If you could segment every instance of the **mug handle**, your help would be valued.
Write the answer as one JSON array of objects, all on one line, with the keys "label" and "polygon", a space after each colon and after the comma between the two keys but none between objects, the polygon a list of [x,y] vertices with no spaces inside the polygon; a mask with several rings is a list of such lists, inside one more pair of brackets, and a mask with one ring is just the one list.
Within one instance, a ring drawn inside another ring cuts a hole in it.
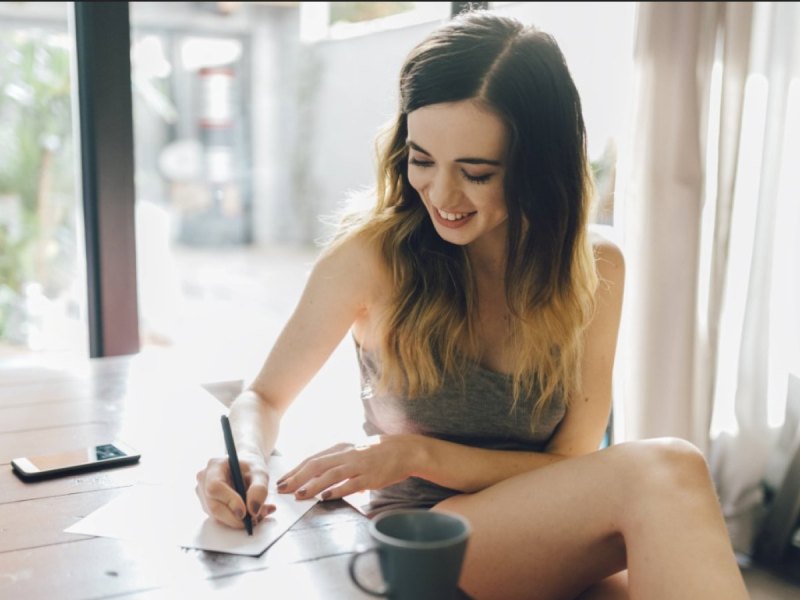
[{"label": "mug handle", "polygon": [[349,575],[355,585],[361,590],[370,595],[378,597],[388,597],[389,593],[389,589],[386,585],[383,590],[374,590],[367,587],[359,581],[356,572],[356,563],[359,558],[371,552],[378,552],[378,548],[370,548],[370,549],[359,551],[352,555],[349,562]]}]

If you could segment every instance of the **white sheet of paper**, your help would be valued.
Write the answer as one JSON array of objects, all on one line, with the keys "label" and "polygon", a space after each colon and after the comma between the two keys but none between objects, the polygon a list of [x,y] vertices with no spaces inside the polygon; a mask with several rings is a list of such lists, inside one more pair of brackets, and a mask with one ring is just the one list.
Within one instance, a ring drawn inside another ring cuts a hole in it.
[{"label": "white sheet of paper", "polygon": [[368,516],[368,507],[370,500],[370,491],[362,491],[344,497],[343,500],[345,501],[363,515]]},{"label": "white sheet of paper", "polygon": [[[253,536],[248,536],[245,530],[232,529],[207,516],[203,511],[194,491],[194,485],[175,486],[140,484],[127,489],[113,500],[65,530],[70,533],[116,538],[145,543],[166,544],[241,555],[259,556],[319,501],[315,498],[297,501],[291,494],[278,494],[274,486],[277,476],[272,476],[270,484],[269,501],[277,506],[277,510],[253,529]],[[286,472],[280,457],[271,457],[270,468],[273,474]]]}]

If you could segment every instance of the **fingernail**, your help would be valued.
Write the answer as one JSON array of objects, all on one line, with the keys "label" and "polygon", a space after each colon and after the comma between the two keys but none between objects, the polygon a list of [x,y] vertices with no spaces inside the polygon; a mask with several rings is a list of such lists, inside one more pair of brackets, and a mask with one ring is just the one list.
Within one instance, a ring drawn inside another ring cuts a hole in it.
[{"label": "fingernail", "polygon": [[252,514],[257,514],[260,508],[260,504],[253,502],[255,503],[251,503],[250,508],[251,515]]},{"label": "fingernail", "polygon": [[272,505],[267,508],[267,514],[271,514],[275,512],[277,509],[277,507],[273,505]]},{"label": "fingernail", "polygon": [[297,496],[302,496],[306,495],[307,491],[304,487],[296,491]]},{"label": "fingernail", "polygon": [[330,491],[324,491],[321,496],[322,500],[326,500],[332,496],[330,495],[332,495]]},{"label": "fingernail", "polygon": [[236,509],[234,512],[234,513],[238,519],[244,519],[244,512],[240,509]]},{"label": "fingernail", "polygon": [[286,481],[282,481],[277,483],[277,489],[280,490],[284,490],[287,486],[288,485]]}]

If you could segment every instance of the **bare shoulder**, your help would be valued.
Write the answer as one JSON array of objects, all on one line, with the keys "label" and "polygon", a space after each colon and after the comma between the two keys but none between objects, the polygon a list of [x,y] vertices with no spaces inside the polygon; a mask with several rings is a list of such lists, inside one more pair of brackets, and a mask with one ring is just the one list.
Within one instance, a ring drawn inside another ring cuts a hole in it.
[{"label": "bare shoulder", "polygon": [[328,280],[334,279],[340,284],[350,286],[362,296],[365,304],[369,304],[371,300],[389,283],[388,270],[375,241],[363,232],[353,232],[346,235],[324,249],[321,253],[314,268],[316,276]]},{"label": "bare shoulder", "polygon": [[594,252],[597,271],[600,281],[609,284],[617,284],[620,286],[624,283],[625,269],[625,262],[623,252],[617,243],[606,233],[597,229],[590,229],[590,239]]}]

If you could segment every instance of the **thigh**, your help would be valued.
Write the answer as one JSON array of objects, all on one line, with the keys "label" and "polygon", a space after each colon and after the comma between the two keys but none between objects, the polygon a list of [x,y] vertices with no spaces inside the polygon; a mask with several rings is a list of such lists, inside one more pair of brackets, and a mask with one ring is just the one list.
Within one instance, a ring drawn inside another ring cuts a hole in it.
[{"label": "thigh", "polygon": [[576,600],[629,600],[628,583],[627,571],[621,571],[592,586],[580,595]]},{"label": "thigh", "polygon": [[433,509],[458,513],[466,517],[473,526],[460,583],[464,590],[477,599],[525,598],[530,599],[574,599],[598,583],[626,568],[625,544],[621,534],[619,520],[625,508],[623,491],[628,477],[626,451],[617,446],[584,456],[570,459],[510,478],[478,493],[455,496],[440,503]]}]

